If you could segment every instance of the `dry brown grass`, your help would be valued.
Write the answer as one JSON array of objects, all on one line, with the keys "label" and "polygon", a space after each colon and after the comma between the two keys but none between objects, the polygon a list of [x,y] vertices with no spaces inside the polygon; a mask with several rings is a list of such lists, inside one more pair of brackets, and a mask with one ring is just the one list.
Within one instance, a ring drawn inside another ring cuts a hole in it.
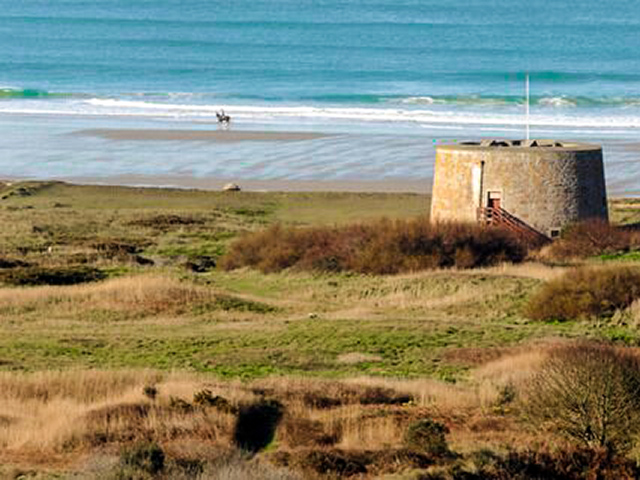
[{"label": "dry brown grass", "polygon": [[[362,378],[344,382],[302,379],[275,378],[258,381],[248,384],[212,381],[203,377],[184,374],[161,374],[153,372],[83,372],[52,372],[28,374],[4,373],[0,377],[0,447],[2,459],[20,458],[27,452],[48,452],[45,456],[67,452],[90,451],[100,445],[121,444],[144,438],[152,438],[165,442],[193,440],[222,445],[229,445],[234,422],[233,414],[215,409],[183,408],[172,399],[179,398],[192,405],[194,393],[206,388],[226,399],[233,405],[254,401],[262,394],[281,399],[285,405],[288,418],[319,427],[319,434],[311,443],[336,444],[344,448],[378,449],[400,445],[406,423],[425,408],[450,411],[459,407],[476,408],[483,404],[482,395],[476,388],[467,389],[431,381],[397,381]],[[143,394],[145,385],[154,385],[158,391],[157,399],[152,400]],[[416,396],[416,403],[387,405],[386,402],[405,401],[406,395]],[[284,443],[292,444],[292,430],[282,429]]]},{"label": "dry brown grass", "polygon": [[[539,438],[519,425],[517,416],[509,414],[510,405],[500,404],[505,386],[509,385],[518,390],[537,371],[555,342],[550,342],[499,352],[472,372],[467,382],[454,384],[424,379],[411,380],[363,377],[339,381],[307,378],[271,377],[247,383],[215,380],[208,376],[182,373],[166,374],[150,371],[107,372],[103,371],[47,372],[28,374],[0,373],[0,462],[17,465],[46,465],[59,467],[83,454],[99,451],[117,451],[122,446],[141,440],[155,439],[168,453],[180,451],[186,445],[198,445],[200,449],[228,449],[232,442],[236,419],[233,409],[265,398],[275,399],[284,405],[285,415],[276,433],[278,451],[337,448],[343,451],[385,451],[402,448],[406,429],[411,422],[421,418],[432,418],[446,425],[450,430],[449,443],[459,452],[475,451],[482,445],[498,449],[507,442],[520,446]],[[224,398],[232,409],[195,404],[193,395],[205,389]],[[154,399],[144,393],[144,386],[154,386],[158,393]]]},{"label": "dry brown grass", "polygon": [[547,281],[556,278],[566,272],[567,268],[559,266],[552,266],[534,261],[529,261],[521,264],[505,263],[495,266],[476,269],[468,272],[471,274],[476,274],[480,273],[503,276],[524,277]]},{"label": "dry brown grass", "polygon": [[349,352],[338,356],[337,361],[343,364],[351,365],[363,363],[376,362],[382,359],[380,356],[366,353],[356,352]]},{"label": "dry brown grass", "polygon": [[[52,372],[29,374],[4,373],[0,378],[0,410],[5,421],[0,422],[0,462],[41,466],[60,466],[60,457],[72,462],[80,453],[85,454],[104,447],[120,445],[151,438],[168,443],[190,440],[221,446],[229,446],[235,420],[234,414],[216,409],[196,408],[182,409],[173,399],[180,398],[191,405],[194,393],[206,387],[224,395],[232,404],[256,399],[255,395],[230,383],[212,383],[186,374],[176,375],[147,372]],[[159,393],[154,401],[144,395],[143,390],[146,385],[155,385]]]},{"label": "dry brown grass", "polygon": [[50,314],[61,315],[72,315],[79,312],[97,310],[123,312],[133,315],[137,313],[155,314],[162,312],[174,313],[214,301],[215,293],[210,289],[177,280],[171,277],[142,275],[141,276],[118,278],[99,283],[73,286],[45,286],[41,287],[0,289],[0,311],[6,314],[18,314],[28,310],[43,310]]},{"label": "dry brown grass", "polygon": [[487,386],[501,387],[508,384],[519,386],[537,372],[551,349],[563,342],[559,340],[548,340],[531,346],[527,346],[515,351],[510,354],[496,359],[481,366],[472,373],[473,379],[479,384]]}]

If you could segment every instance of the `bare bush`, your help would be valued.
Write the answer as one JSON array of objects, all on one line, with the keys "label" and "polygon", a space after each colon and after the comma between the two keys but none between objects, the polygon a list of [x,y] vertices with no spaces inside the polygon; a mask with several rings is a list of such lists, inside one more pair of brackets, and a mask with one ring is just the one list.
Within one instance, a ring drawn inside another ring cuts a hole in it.
[{"label": "bare bush", "polygon": [[626,349],[595,343],[582,343],[554,348],[539,372],[530,382],[525,406],[530,419],[539,426],[552,429],[587,448],[601,448],[614,452],[624,452],[630,448],[636,434],[640,433],[640,359]]}]

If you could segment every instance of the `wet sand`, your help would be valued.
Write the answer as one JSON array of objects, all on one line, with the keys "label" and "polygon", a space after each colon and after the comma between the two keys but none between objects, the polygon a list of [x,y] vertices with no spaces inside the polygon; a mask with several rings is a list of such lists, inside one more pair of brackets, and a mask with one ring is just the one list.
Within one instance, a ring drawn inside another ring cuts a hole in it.
[{"label": "wet sand", "polygon": [[[90,184],[189,188],[219,190],[228,182],[238,183],[243,190],[267,191],[430,192],[436,144],[431,139],[416,135],[361,135],[262,130],[258,127],[248,130],[219,130],[215,124],[194,127],[158,128],[151,124],[143,128],[121,128],[117,125],[86,129],[74,123],[75,128],[55,132],[51,146],[34,155],[34,161],[21,165],[18,158],[4,158],[3,176],[14,176],[38,179],[56,179]],[[603,145],[608,196],[613,197],[640,197],[640,143],[635,139],[593,139],[589,140]],[[95,142],[96,138],[109,140],[105,142]]]},{"label": "wet sand", "polygon": [[120,176],[97,177],[69,177],[56,179],[81,184],[118,185],[127,186],[190,188],[208,190],[220,190],[228,183],[234,183],[240,186],[243,191],[264,191],[355,192],[400,193],[429,193],[431,189],[431,179],[422,179],[418,180],[406,179],[373,180],[369,181],[361,180],[286,180],[282,179],[264,180],[228,178],[196,177],[173,175],[118,175]]},{"label": "wet sand", "polygon": [[325,134],[306,132],[285,132],[217,130],[141,129],[87,129],[74,132],[74,135],[99,137],[110,140],[121,141],[199,141],[221,143],[235,143],[247,141],[271,141],[286,142],[312,140],[329,136]]}]

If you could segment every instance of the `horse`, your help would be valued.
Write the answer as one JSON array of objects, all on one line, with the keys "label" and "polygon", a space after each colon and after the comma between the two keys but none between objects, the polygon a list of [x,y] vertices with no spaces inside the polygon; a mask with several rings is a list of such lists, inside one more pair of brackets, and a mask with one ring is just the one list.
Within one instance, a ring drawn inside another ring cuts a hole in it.
[{"label": "horse", "polygon": [[225,114],[224,110],[219,111],[221,112],[216,112],[216,116],[219,124],[220,124],[225,127],[229,125],[231,118],[229,115]]}]

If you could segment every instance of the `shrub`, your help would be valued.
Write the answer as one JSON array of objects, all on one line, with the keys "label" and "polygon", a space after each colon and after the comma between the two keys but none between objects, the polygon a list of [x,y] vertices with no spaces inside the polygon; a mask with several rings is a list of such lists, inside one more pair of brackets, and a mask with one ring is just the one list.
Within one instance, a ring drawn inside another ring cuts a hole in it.
[{"label": "shrub", "polygon": [[261,401],[241,407],[238,416],[234,432],[234,441],[237,447],[252,453],[256,453],[270,444],[274,437],[276,429],[283,415],[283,405],[274,400],[261,400]]},{"label": "shrub", "polygon": [[163,450],[155,443],[141,443],[123,451],[121,455],[120,462],[122,466],[148,474],[155,475],[159,473],[164,469],[165,461],[165,456]]},{"label": "shrub", "polygon": [[64,285],[71,285],[101,280],[106,278],[106,274],[98,269],[82,266],[71,266],[69,267],[37,267],[17,268],[5,271],[0,276],[0,281],[6,284],[17,286]]},{"label": "shrub", "polygon": [[508,383],[498,390],[498,395],[496,401],[496,406],[499,410],[503,409],[514,402],[517,397],[517,391],[515,385],[512,383]]},{"label": "shrub", "polygon": [[419,475],[415,480],[520,480],[543,479],[584,480],[596,479],[604,480],[638,479],[639,470],[634,461],[605,451],[580,448],[566,448],[558,450],[539,449],[511,450],[501,455],[488,450],[481,450],[470,455],[468,460],[462,464],[454,463],[439,467],[436,471],[430,470],[427,474]]},{"label": "shrub", "polygon": [[194,458],[175,458],[172,463],[173,463],[174,476],[169,475],[169,478],[179,477],[192,479],[200,479],[203,473],[206,465],[205,460]]},{"label": "shrub", "polygon": [[387,472],[397,472],[399,467],[405,469],[407,468],[422,469],[430,467],[434,462],[434,457],[406,448],[394,449],[386,448],[371,453],[372,459],[372,465],[368,467],[369,472],[374,470],[378,473]]},{"label": "shrub", "polygon": [[257,313],[265,314],[274,312],[278,310],[277,308],[265,303],[248,300],[229,295],[218,294],[210,307],[227,311],[235,311]]},{"label": "shrub", "polygon": [[[236,450],[226,454],[205,466],[203,474],[197,478],[201,480],[302,480],[301,476],[286,469],[275,467],[266,462],[259,462],[254,460],[244,452],[240,452]],[[288,461],[290,456],[284,452],[276,452],[281,454],[280,457],[286,456]],[[279,457],[276,453],[275,457]]]},{"label": "shrub", "polygon": [[633,462],[621,456],[611,455],[604,450],[582,449],[567,449],[554,452],[529,450],[519,452],[511,451],[496,464],[503,479],[560,478],[571,480],[588,479],[603,479],[614,480],[638,478],[639,471]]},{"label": "shrub", "polygon": [[169,400],[169,408],[179,411],[186,414],[192,412],[194,408],[192,404],[179,397],[171,396]]},{"label": "shrub", "polygon": [[576,269],[568,272],[559,278],[547,282],[529,301],[525,308],[525,313],[529,318],[537,320],[566,320],[592,316],[605,317],[613,315],[617,310],[626,308],[632,304],[634,300],[640,298],[640,270],[628,267],[611,267],[602,269],[588,268]]},{"label": "shrub", "polygon": [[320,409],[330,409],[339,406],[343,405],[345,403],[343,399],[331,397],[332,396],[325,395],[320,392],[312,391],[306,392],[302,395],[302,401],[304,405],[311,408]]},{"label": "shrub", "polygon": [[216,260],[214,257],[203,255],[198,255],[200,256],[195,256],[190,259],[184,264],[185,268],[193,272],[198,273],[203,273],[215,268],[216,266]]},{"label": "shrub", "polygon": [[414,400],[411,395],[403,394],[399,393],[392,389],[379,387],[368,387],[370,388],[365,388],[358,398],[359,403],[363,405],[401,405],[406,404]]},{"label": "shrub", "polygon": [[152,385],[148,385],[143,387],[143,395],[152,401],[156,399],[158,392],[158,388]]},{"label": "shrub", "polygon": [[228,400],[223,397],[216,395],[214,396],[211,391],[207,389],[204,389],[200,391],[195,393],[193,401],[194,405],[202,407],[211,407],[227,413],[235,413],[236,409]]},{"label": "shrub", "polygon": [[542,427],[547,427],[588,448],[603,448],[613,452],[622,452],[631,447],[634,436],[640,432],[640,359],[626,349],[595,343],[583,343],[555,348],[539,372],[531,381],[525,406],[530,420]]},{"label": "shrub", "polygon": [[85,415],[84,419],[87,425],[86,435],[85,439],[89,444],[98,445],[115,442],[127,442],[137,439],[146,438],[148,431],[146,426],[152,409],[149,404],[141,403],[122,403],[118,404],[108,405],[91,410]]},{"label": "shrub", "polygon": [[352,404],[369,405],[403,405],[411,402],[414,400],[413,396],[405,393],[401,393],[391,388],[386,388],[374,386],[349,386],[337,383],[335,384],[325,384],[321,389],[310,389],[301,394],[301,399],[305,406],[316,409],[329,409],[344,405]]},{"label": "shrub", "polygon": [[104,238],[96,241],[89,242],[88,246],[108,257],[119,257],[129,255],[134,255],[142,252],[147,247],[151,245],[151,241],[144,239],[128,239]]},{"label": "shrub", "polygon": [[316,473],[324,475],[336,475],[340,478],[344,478],[368,472],[366,467],[371,463],[372,459],[365,453],[361,452],[349,452],[336,449],[329,449],[327,450],[311,450],[300,453],[296,462],[297,466],[303,470],[309,470]]},{"label": "shrub", "polygon": [[151,228],[159,230],[168,230],[175,227],[202,225],[206,223],[205,219],[191,215],[165,214],[156,214],[158,215],[147,216],[132,220],[125,224],[129,226],[148,228]]},{"label": "shrub", "polygon": [[494,264],[505,261],[521,261],[527,253],[526,245],[511,233],[501,229],[473,224],[442,223],[433,225],[425,218],[410,220],[383,220],[367,224],[333,227],[299,228],[276,225],[264,231],[247,234],[232,244],[227,254],[221,259],[220,266],[226,270],[249,266],[265,272],[274,272],[293,267],[304,270],[335,271],[351,271],[376,274],[391,274],[430,268],[449,267],[470,268]]},{"label": "shrub", "polygon": [[22,267],[28,267],[31,265],[30,264],[21,260],[8,258],[0,257],[0,269],[8,269]]},{"label": "shrub", "polygon": [[405,445],[411,450],[417,452],[435,456],[441,456],[450,453],[445,436],[449,433],[449,429],[444,425],[430,419],[421,419],[410,424],[405,435]]},{"label": "shrub", "polygon": [[627,228],[613,226],[601,219],[595,219],[574,224],[563,231],[560,239],[556,240],[548,249],[546,254],[552,259],[563,260],[574,258],[585,258],[609,253],[624,252],[640,247],[640,233]]},{"label": "shrub", "polygon": [[333,433],[327,433],[321,421],[294,417],[287,417],[284,421],[279,434],[279,438],[290,447],[295,448],[302,447],[325,446],[330,446],[338,442],[340,435],[339,429]]}]

